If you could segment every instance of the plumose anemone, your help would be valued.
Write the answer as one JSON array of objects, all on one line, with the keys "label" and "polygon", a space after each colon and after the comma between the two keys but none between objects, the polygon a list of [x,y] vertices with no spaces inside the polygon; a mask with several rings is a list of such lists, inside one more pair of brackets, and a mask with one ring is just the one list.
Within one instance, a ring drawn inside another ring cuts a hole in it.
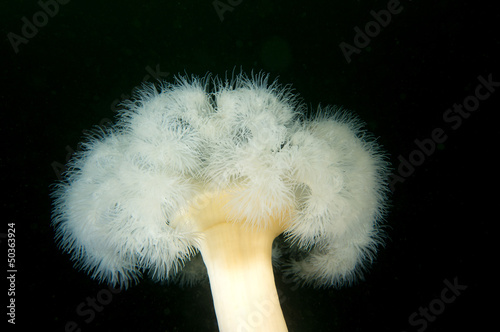
[{"label": "plumose anemone", "polygon": [[240,74],[230,80],[178,76],[173,84],[145,85],[132,100],[126,102],[114,126],[93,131],[82,145],[82,149],[70,160],[64,179],[53,190],[54,204],[53,223],[59,245],[70,254],[76,265],[98,280],[125,288],[146,272],[155,280],[187,280],[182,274],[200,253],[209,278],[220,331],[287,331],[274,282],[272,259],[273,240],[280,235],[280,257],[289,259],[280,263],[284,273],[303,283],[319,286],[337,286],[351,283],[373,259],[380,240],[380,221],[385,208],[387,164],[376,141],[362,129],[362,123],[349,113],[332,107],[320,108],[312,115],[305,115],[306,107],[298,101],[292,90],[275,82],[269,84],[267,74],[247,76]]}]

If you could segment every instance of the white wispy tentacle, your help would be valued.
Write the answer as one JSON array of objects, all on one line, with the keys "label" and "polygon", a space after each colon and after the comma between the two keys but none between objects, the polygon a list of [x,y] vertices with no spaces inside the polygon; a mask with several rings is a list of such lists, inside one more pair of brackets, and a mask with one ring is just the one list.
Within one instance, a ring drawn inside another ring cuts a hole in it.
[{"label": "white wispy tentacle", "polygon": [[[286,254],[287,247],[281,248],[280,259],[293,258],[285,266],[285,271],[298,280],[318,286],[338,285],[352,282],[373,259],[380,237],[379,222],[384,212],[386,163],[375,140],[362,129],[362,124],[348,112],[329,107],[317,110],[312,118],[301,115],[305,109],[290,88],[268,83],[266,74],[251,76],[239,75],[227,82],[216,78],[179,77],[173,84],[145,85],[131,101],[125,102],[116,124],[105,130],[97,130],[87,137],[82,149],[70,162],[64,180],[54,188],[54,224],[60,246],[70,254],[79,267],[89,272],[95,278],[124,286],[136,281],[146,270],[155,280],[180,280],[189,285],[189,279],[176,275],[197,252],[200,234],[189,227],[189,222],[172,222],[205,192],[222,191],[229,193],[228,211],[232,222],[241,222],[256,228],[266,228],[270,219],[287,214],[290,218],[284,241],[286,246],[295,246],[294,255]],[[190,273],[204,269],[189,269]]]}]

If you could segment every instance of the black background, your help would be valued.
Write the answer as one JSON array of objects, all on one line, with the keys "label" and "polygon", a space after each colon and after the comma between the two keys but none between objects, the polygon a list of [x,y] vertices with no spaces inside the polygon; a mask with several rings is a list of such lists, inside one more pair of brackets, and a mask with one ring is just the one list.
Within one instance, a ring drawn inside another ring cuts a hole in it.
[{"label": "black background", "polygon": [[[413,141],[428,139],[435,128],[442,128],[448,138],[402,182],[395,185],[385,223],[388,241],[363,281],[352,287],[337,289],[296,288],[278,273],[276,278],[289,331],[452,331],[463,327],[481,331],[495,320],[496,284],[496,216],[498,148],[495,140],[500,87],[454,131],[442,118],[446,110],[475,92],[479,75],[499,81],[500,16],[491,1],[401,1],[402,11],[347,63],[338,44],[342,42],[353,44],[356,26],[362,28],[373,19],[369,12],[387,8],[387,1],[233,1],[232,11],[224,12],[222,22],[211,1],[69,1],[15,52],[7,36],[11,33],[22,35],[23,17],[30,21],[43,8],[35,1],[3,1],[0,6],[1,52],[1,116],[2,234],[7,234],[7,223],[16,223],[16,326],[8,329],[64,331],[67,323],[73,320],[84,331],[217,331],[209,284],[183,289],[174,285],[161,285],[144,278],[138,285],[113,295],[88,323],[75,310],[89,298],[107,295],[106,287],[73,268],[67,256],[56,247],[50,222],[51,204],[48,187],[57,180],[57,165],[64,164],[69,152],[77,148],[84,130],[114,116],[113,102],[127,94],[149,74],[148,68],[160,70],[168,81],[177,73],[222,75],[234,71],[265,71],[285,85],[290,83],[310,106],[336,104],[355,111],[384,146],[397,174],[400,156],[407,159],[417,147]],[[468,287],[427,326],[411,324],[408,317],[441,296],[446,280],[455,280]],[[7,239],[1,236],[2,271],[7,271]],[[8,286],[4,280],[2,292],[6,295]],[[4,294],[2,308],[8,304]],[[2,312],[2,324],[8,317]]]}]

